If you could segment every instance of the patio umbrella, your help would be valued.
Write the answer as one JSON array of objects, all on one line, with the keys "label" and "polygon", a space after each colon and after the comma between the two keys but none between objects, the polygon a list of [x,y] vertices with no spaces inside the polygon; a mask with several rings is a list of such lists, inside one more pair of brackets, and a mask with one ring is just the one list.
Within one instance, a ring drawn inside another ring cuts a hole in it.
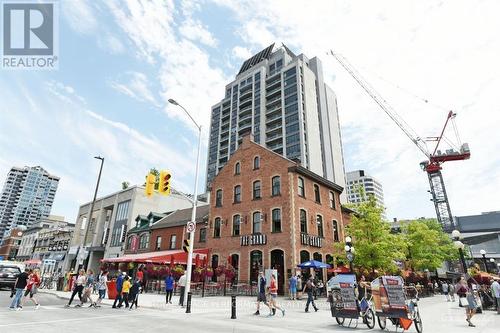
[{"label": "patio umbrella", "polygon": [[297,265],[297,267],[304,268],[330,268],[331,266],[331,265],[321,262],[314,260],[310,260]]}]

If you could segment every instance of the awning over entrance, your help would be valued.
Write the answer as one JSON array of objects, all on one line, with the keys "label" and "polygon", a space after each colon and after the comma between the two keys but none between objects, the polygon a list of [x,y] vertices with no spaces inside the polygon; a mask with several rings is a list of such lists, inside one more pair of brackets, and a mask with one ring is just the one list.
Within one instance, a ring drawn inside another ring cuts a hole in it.
[{"label": "awning over entrance", "polygon": [[[140,263],[168,264],[169,264],[173,261],[174,264],[186,264],[187,260],[188,254],[182,250],[169,250],[167,251],[161,251],[136,254],[125,255],[121,257],[115,258],[108,258],[102,259],[102,262],[113,263],[131,262]],[[193,249],[193,264],[197,264],[197,257],[199,262],[199,263],[208,256],[208,249]]]}]

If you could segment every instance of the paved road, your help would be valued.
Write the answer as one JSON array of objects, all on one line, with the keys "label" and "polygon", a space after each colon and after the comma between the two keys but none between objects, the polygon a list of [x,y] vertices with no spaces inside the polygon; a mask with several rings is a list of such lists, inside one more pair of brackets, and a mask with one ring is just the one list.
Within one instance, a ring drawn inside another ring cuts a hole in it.
[{"label": "paved road", "polygon": [[[367,331],[366,326],[362,324],[355,330],[338,326],[330,315],[327,304],[324,300],[318,301],[319,312],[303,313],[304,302],[293,302],[281,300],[287,309],[286,316],[266,317],[267,311],[262,311],[263,315],[257,317],[252,315],[255,306],[253,299],[242,297],[238,299],[238,319],[230,320],[229,299],[216,298],[194,299],[192,314],[185,314],[184,309],[174,305],[165,305],[159,300],[154,308],[141,308],[137,310],[113,309],[106,305],[100,309],[78,308],[64,308],[65,301],[48,294],[39,294],[41,306],[37,311],[29,302],[22,311],[11,311],[7,308],[10,303],[9,292],[0,291],[0,332],[13,332],[20,333],[27,332],[54,333],[55,331],[80,333],[104,330],[106,333],[121,332],[158,332],[166,330],[178,332],[269,332],[277,333],[284,332],[328,332],[333,331],[342,332]],[[459,308],[456,303],[447,303],[437,296],[432,298],[422,299],[420,305],[425,333],[465,332],[486,333],[497,333],[500,326],[500,316],[490,311],[473,318],[478,327],[474,329],[466,326],[464,310]],[[416,332],[412,326],[409,332]],[[390,327],[393,333],[394,328]]]}]

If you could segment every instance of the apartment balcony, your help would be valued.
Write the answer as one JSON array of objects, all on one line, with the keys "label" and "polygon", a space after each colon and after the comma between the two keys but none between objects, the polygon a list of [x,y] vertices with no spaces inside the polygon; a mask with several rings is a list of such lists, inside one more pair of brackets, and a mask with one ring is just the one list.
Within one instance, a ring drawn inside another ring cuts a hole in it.
[{"label": "apartment balcony", "polygon": [[266,115],[266,124],[271,124],[279,119],[281,123],[281,119],[283,118],[281,112],[277,112],[273,114],[270,114]]},{"label": "apartment balcony", "polygon": [[248,106],[251,106],[252,104],[253,99],[251,98],[247,99],[243,101],[240,101],[240,109],[243,109]]},{"label": "apartment balcony", "polygon": [[320,248],[322,247],[323,239],[322,237],[317,236],[304,233],[301,233],[301,244],[304,245],[308,245],[314,247]]},{"label": "apartment balcony", "polygon": [[250,98],[252,95],[252,90],[251,88],[249,89],[244,91],[240,91],[240,96],[239,100],[241,101],[247,98]]},{"label": "apartment balcony", "polygon": [[252,118],[252,114],[250,113],[245,114],[247,115],[240,115],[239,120],[239,124],[242,124],[240,123],[250,120],[250,122]]},{"label": "apartment balcony", "polygon": [[282,147],[283,136],[281,131],[278,132],[270,136],[266,136],[266,145],[269,146],[276,146],[281,145]]},{"label": "apartment balcony", "polygon": [[264,245],[268,244],[267,243],[267,236],[264,234],[252,234],[248,235],[244,235],[240,237],[240,245],[243,246]]}]

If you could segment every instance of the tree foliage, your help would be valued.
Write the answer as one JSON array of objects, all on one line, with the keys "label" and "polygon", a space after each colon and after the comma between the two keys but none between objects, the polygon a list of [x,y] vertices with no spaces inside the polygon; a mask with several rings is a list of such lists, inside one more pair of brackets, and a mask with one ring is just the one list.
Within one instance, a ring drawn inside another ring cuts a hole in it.
[{"label": "tree foliage", "polygon": [[130,185],[131,184],[127,181],[124,181],[121,183],[122,189],[123,190],[127,189]]}]

